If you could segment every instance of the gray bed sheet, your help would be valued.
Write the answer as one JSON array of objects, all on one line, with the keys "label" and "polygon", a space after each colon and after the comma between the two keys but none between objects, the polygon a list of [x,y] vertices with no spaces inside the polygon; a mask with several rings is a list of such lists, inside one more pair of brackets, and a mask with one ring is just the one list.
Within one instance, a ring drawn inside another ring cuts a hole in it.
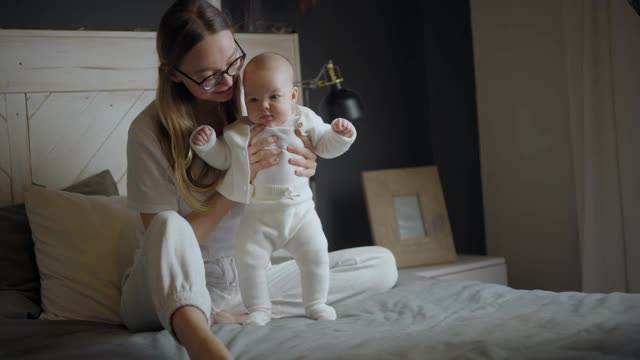
[{"label": "gray bed sheet", "polygon": [[[640,359],[640,295],[616,293],[612,294],[554,293],[550,292],[517,290],[502,286],[475,282],[460,282],[405,278],[392,290],[358,303],[347,303],[335,306],[340,318],[336,321],[317,322],[302,318],[277,319],[263,327],[244,327],[238,324],[217,324],[211,328],[228,346],[237,359],[505,359]],[[122,327],[89,322],[73,321],[2,320],[0,334],[0,358],[49,359],[186,359],[186,352],[172,340],[166,331],[131,334]]]}]

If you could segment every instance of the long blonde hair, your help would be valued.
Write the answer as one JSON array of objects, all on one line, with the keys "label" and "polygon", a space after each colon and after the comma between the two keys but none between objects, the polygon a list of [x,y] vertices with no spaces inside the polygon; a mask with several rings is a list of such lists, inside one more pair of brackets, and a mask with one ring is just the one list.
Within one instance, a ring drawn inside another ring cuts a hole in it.
[{"label": "long blonde hair", "polygon": [[[206,165],[197,176],[192,176],[191,167],[193,156],[188,140],[191,133],[197,125],[194,112],[195,98],[183,83],[172,81],[169,72],[173,67],[178,65],[184,56],[207,35],[226,30],[232,30],[231,22],[222,12],[205,0],[178,0],[164,13],[158,29],[156,46],[160,63],[158,87],[156,98],[156,104],[162,125],[160,131],[161,135],[159,140],[164,154],[174,171],[177,189],[184,200],[195,211],[203,211],[207,209],[206,204],[195,197],[193,193],[211,192],[223,173]],[[237,115],[236,95],[230,100],[221,104],[222,122],[226,124],[234,121]],[[238,77],[234,77],[234,89],[239,89]]]}]

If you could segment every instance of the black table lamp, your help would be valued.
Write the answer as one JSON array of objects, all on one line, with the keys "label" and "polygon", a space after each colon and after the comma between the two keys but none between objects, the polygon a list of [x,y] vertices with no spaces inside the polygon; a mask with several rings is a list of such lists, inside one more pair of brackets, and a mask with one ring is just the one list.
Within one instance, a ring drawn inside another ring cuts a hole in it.
[{"label": "black table lamp", "polygon": [[330,59],[329,62],[323,66],[319,74],[315,79],[302,81],[302,88],[316,88],[329,86],[329,92],[323,99],[320,104],[319,111],[320,115],[326,122],[330,122],[334,119],[339,117],[347,119],[355,124],[363,118],[363,108],[361,100],[357,93],[342,86],[343,80],[339,67],[334,65]]}]

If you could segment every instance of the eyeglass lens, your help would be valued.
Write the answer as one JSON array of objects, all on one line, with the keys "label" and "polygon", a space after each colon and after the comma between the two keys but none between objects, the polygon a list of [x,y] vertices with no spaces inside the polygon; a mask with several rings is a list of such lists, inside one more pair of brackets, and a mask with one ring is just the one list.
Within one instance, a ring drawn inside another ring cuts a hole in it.
[{"label": "eyeglass lens", "polygon": [[213,74],[209,77],[205,79],[201,86],[205,90],[211,90],[215,88],[221,82],[223,77],[225,73],[230,76],[234,76],[239,72],[242,67],[244,60],[245,56],[243,55],[233,61],[225,71]]}]

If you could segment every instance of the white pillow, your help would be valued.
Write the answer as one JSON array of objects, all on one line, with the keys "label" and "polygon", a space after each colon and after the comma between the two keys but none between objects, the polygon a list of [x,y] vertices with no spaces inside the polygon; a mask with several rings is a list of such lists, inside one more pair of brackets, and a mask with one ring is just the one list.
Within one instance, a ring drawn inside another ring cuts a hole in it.
[{"label": "white pillow", "polygon": [[121,323],[119,307],[121,290],[120,277],[123,271],[122,247],[119,235],[122,229],[135,221],[138,217],[136,213],[126,208],[126,198],[122,196],[90,196],[29,186],[25,188],[25,204],[33,236],[35,253],[40,275],[42,304],[43,312],[40,319],[65,319],[88,320],[112,323]]}]

